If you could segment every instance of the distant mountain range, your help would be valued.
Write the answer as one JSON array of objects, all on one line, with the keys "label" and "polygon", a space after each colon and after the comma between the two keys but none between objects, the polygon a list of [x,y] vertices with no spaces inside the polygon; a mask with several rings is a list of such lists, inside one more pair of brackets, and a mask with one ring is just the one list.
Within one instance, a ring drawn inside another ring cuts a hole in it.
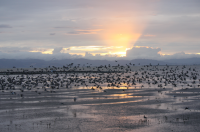
[{"label": "distant mountain range", "polygon": [[12,67],[21,68],[28,68],[31,66],[39,68],[42,68],[50,66],[54,66],[59,67],[66,66],[72,63],[75,65],[81,64],[79,65],[82,66],[93,66],[108,65],[110,64],[111,66],[116,65],[123,65],[130,64],[130,62],[132,66],[133,64],[138,65],[149,65],[150,63],[153,65],[158,65],[156,64],[163,65],[193,65],[195,64],[199,65],[200,63],[200,58],[179,59],[173,59],[160,61],[160,60],[141,59],[127,60],[115,60],[111,61],[105,60],[92,60],[80,58],[81,59],[74,59],[54,60],[47,61],[38,59],[0,59],[0,68],[14,68]]}]

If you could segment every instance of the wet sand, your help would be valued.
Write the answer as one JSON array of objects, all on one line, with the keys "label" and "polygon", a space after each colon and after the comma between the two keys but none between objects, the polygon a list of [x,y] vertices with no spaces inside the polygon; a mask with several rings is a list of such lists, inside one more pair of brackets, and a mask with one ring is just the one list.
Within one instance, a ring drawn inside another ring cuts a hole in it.
[{"label": "wet sand", "polygon": [[[139,66],[135,68],[133,67],[124,73],[89,73],[85,74],[81,73],[53,74],[17,75],[1,75],[1,80],[15,77],[15,81],[12,81],[12,86],[7,85],[2,89],[0,91],[0,131],[5,132],[20,132],[24,131],[35,132],[53,132],[57,131],[62,132],[70,131],[75,132],[103,132],[134,131],[143,132],[150,131],[167,132],[171,131],[182,132],[195,132],[200,130],[200,99],[199,76],[200,66],[186,66],[184,69],[183,66],[156,66],[151,66],[147,67]],[[59,87],[51,87],[52,80],[59,82]],[[120,82],[120,85],[115,84],[115,86],[107,86],[112,82]],[[14,82],[21,79],[24,83],[20,85]],[[128,81],[135,77],[135,85]],[[45,78],[50,87],[44,86],[44,82]],[[185,79],[181,80],[177,75],[184,75]],[[188,76],[186,76],[180,72],[187,73]],[[38,85],[33,84],[38,80]],[[195,79],[190,77],[197,75]],[[137,79],[141,79],[142,81],[137,81]],[[147,74],[149,78],[145,78]],[[110,83],[106,82],[110,79]],[[150,85],[147,83],[149,79]],[[20,97],[22,93],[24,97]],[[156,79],[157,83],[154,83]]]}]

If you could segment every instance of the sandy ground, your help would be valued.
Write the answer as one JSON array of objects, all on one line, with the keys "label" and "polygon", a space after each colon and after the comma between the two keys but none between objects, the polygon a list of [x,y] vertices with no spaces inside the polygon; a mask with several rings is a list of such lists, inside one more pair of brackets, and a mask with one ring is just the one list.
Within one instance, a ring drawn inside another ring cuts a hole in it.
[{"label": "sandy ground", "polygon": [[[121,74],[114,73],[101,75],[96,73],[87,75],[81,73],[74,76],[71,74],[30,75],[15,75],[5,76],[1,75],[1,80],[4,78],[11,78],[15,77],[15,80],[22,78],[24,78],[24,82],[30,80],[31,78],[44,79],[50,77],[52,79],[56,79],[60,78],[64,83],[58,88],[53,89],[49,87],[44,87],[42,82],[39,81],[37,86],[33,87],[30,83],[26,88],[21,85],[15,84],[11,85],[16,89],[0,89],[0,131],[5,132],[64,132],[68,131],[73,132],[105,132],[132,131],[145,132],[149,131],[166,132],[172,131],[177,132],[196,132],[200,130],[200,100],[199,75],[200,67],[196,66],[186,66],[183,70],[181,66],[171,66],[167,68],[166,66],[150,67],[146,67],[140,66],[127,73]],[[136,82],[136,85],[123,83],[123,80],[129,80],[133,78],[133,75],[139,78],[146,75],[153,77],[150,80],[151,84],[149,85],[146,80],[141,82]],[[112,86],[108,87],[108,83],[104,80],[108,75],[116,80],[117,77],[121,78],[117,81],[122,83],[120,86]],[[86,86],[77,81],[73,82],[66,88],[66,82],[63,80],[69,80],[69,78],[76,78],[74,77],[85,80]],[[188,77],[184,80],[174,79],[173,74],[177,75],[182,73],[188,71]],[[169,72],[168,83],[165,87],[164,78],[160,83],[160,78],[166,76],[165,72]],[[100,79],[105,81],[100,82],[96,81],[95,83],[89,82],[89,75],[93,79]],[[157,84],[152,84],[152,79],[159,79]],[[196,73],[197,77],[194,83],[194,78],[189,78]],[[151,73],[142,75],[144,71]],[[155,77],[158,73],[161,77]],[[164,74],[162,69],[166,69]],[[174,82],[169,84],[169,80]],[[157,86],[162,83],[162,87]],[[139,75],[135,75],[136,71]],[[129,75],[131,77],[124,78]],[[101,86],[101,88],[97,88],[97,86]],[[19,96],[23,93],[23,97]],[[12,94],[13,91],[17,94]],[[7,84],[5,88],[9,87]],[[23,92],[19,91],[23,89]],[[177,86],[172,85],[173,83]]]}]

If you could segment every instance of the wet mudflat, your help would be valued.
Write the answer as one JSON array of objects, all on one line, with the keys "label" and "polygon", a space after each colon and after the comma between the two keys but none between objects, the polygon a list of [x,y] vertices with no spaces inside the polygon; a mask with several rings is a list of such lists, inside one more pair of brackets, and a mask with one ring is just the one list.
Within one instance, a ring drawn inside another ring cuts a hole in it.
[{"label": "wet mudflat", "polygon": [[172,131],[181,132],[185,132],[189,131],[194,132],[200,130],[200,107],[199,66],[141,66],[135,70],[133,68],[123,73],[90,73],[48,74],[26,75],[1,75],[0,98],[0,131],[7,132],[19,132],[23,131],[36,132],[51,132],[58,131],[63,132],[68,131],[77,132],[100,131],[98,132],[115,131],[134,131],[139,132],[152,131],[167,132]]}]

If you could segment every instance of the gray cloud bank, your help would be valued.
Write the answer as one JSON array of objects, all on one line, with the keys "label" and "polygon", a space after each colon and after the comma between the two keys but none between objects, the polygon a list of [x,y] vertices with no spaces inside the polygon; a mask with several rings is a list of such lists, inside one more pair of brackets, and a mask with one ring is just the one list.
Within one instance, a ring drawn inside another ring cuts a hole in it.
[{"label": "gray cloud bank", "polygon": [[141,47],[134,47],[131,49],[127,50],[126,55],[125,57],[120,57],[116,55],[111,54],[103,55],[97,54],[93,55],[90,53],[86,52],[85,55],[85,56],[74,54],[65,53],[61,53],[61,52],[63,49],[63,47],[59,47],[55,48],[54,49],[52,53],[54,54],[43,54],[40,52],[27,52],[32,48],[23,47],[25,48],[6,48],[8,47],[2,48],[1,46],[0,51],[0,59],[37,59],[50,60],[54,59],[58,60],[67,59],[72,59],[83,58],[93,60],[119,60],[123,59],[123,60],[142,59],[162,60],[173,59],[179,59],[196,58],[200,58],[200,54],[186,54],[185,52],[181,52],[170,55],[162,55],[161,52],[161,48]]},{"label": "gray cloud bank", "polygon": [[126,58],[129,59],[148,59],[159,60],[176,59],[181,59],[196,58],[200,58],[200,54],[186,54],[186,53],[182,51],[183,52],[179,52],[171,55],[165,55],[161,54],[161,48],[154,48],[142,47],[138,48],[136,47],[131,48],[133,49],[127,50],[126,54]]}]

